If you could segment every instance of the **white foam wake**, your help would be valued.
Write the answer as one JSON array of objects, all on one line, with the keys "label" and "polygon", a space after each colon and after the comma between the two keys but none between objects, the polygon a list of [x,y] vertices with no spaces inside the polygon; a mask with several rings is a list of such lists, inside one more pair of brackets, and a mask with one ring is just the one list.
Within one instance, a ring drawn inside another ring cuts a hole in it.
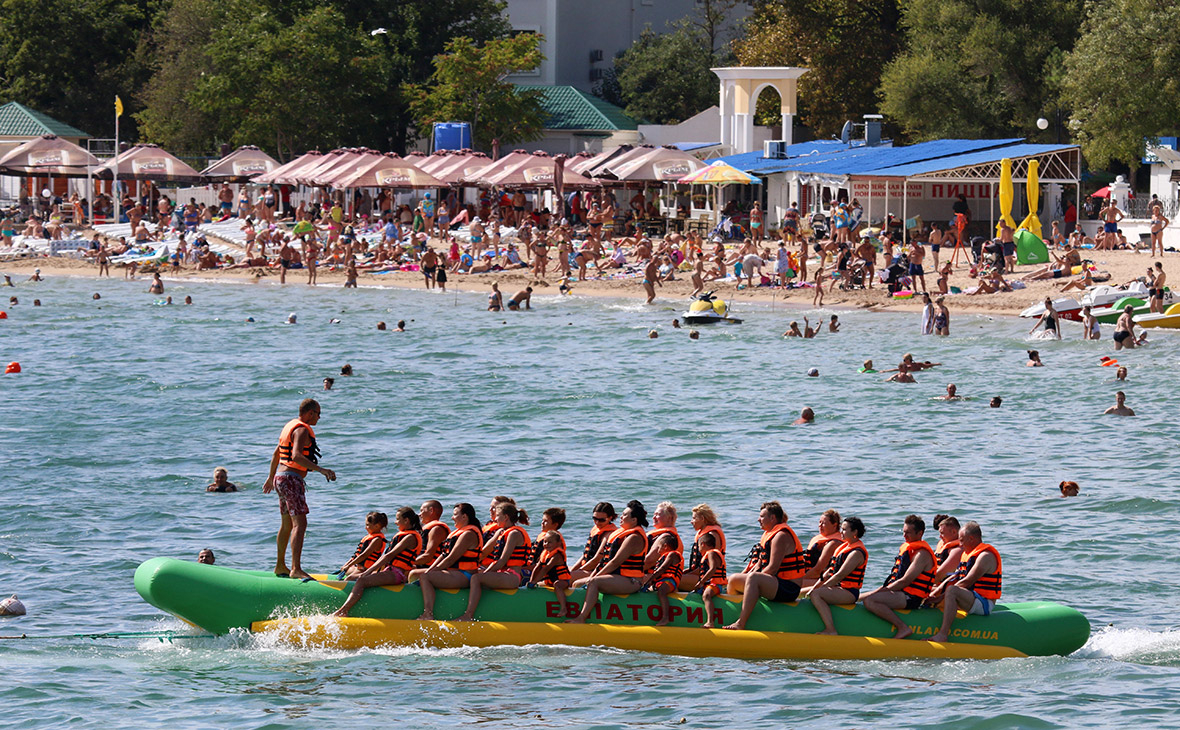
[{"label": "white foam wake", "polygon": [[1131,628],[1127,629],[1108,627],[1093,634],[1084,647],[1073,656],[1085,658],[1108,658],[1120,661],[1148,664],[1169,664],[1180,663],[1180,630],[1153,631],[1146,629]]}]

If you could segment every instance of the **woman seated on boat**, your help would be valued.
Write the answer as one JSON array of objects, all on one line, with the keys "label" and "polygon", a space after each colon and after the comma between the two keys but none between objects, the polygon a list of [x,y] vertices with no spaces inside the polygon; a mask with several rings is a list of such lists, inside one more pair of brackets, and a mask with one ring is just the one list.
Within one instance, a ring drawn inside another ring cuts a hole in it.
[{"label": "woman seated on boat", "polygon": [[482,534],[474,507],[468,503],[458,503],[453,510],[454,529],[445,541],[439,555],[427,569],[414,569],[409,576],[410,581],[417,580],[422,590],[424,609],[418,620],[433,620],[436,588],[455,589],[468,587],[472,577],[479,568],[479,558],[483,543]]},{"label": "woman seated on boat", "polygon": [[833,556],[842,542],[840,531],[841,518],[839,512],[834,509],[828,509],[820,516],[817,534],[811,538],[805,552],[807,571],[803,576],[802,583],[804,587],[812,586],[820,580],[830,564]]},{"label": "woman seated on boat", "polygon": [[574,580],[588,577],[594,573],[599,564],[599,557],[600,549],[607,536],[618,529],[614,522],[616,514],[612,504],[608,502],[599,502],[592,511],[592,519],[594,524],[587,539],[582,556],[576,564],[569,569]]},{"label": "woman seated on boat", "polygon": [[867,550],[861,540],[865,531],[863,523],[859,518],[849,517],[841,524],[841,534],[844,540],[833,557],[831,565],[825,573],[822,580],[811,589],[809,598],[824,624],[824,630],[816,633],[824,635],[837,635],[833,622],[830,605],[852,605],[858,601],[868,557]]},{"label": "woman seated on boat", "polygon": [[584,623],[597,604],[600,592],[622,596],[640,591],[644,577],[644,561],[647,550],[647,539],[644,529],[648,524],[645,507],[637,500],[631,500],[620,518],[620,527],[606,538],[599,550],[599,566],[593,576],[575,581],[574,587],[587,587],[586,596],[582,610],[578,616],[566,623]]},{"label": "woman seated on boat", "polygon": [[518,523],[528,523],[527,512],[519,509],[512,503],[500,502],[495,509],[495,522],[498,528],[491,539],[490,562],[470,579],[469,601],[466,611],[457,620],[472,621],[482,595],[482,588],[509,589],[524,585],[530,575],[527,566],[530,557],[531,547],[528,534]]},{"label": "woman seated on boat", "polygon": [[401,585],[407,582],[408,575],[413,568],[414,561],[421,551],[423,546],[419,516],[409,506],[398,509],[394,519],[399,532],[389,540],[389,546],[381,557],[372,565],[357,576],[349,596],[343,606],[332,615],[347,618],[351,609],[361,598],[366,588],[374,586]]},{"label": "woman seated on boat", "polygon": [[765,598],[774,602],[795,602],[802,588],[801,581],[806,569],[806,562],[803,548],[797,536],[787,523],[788,517],[777,501],[763,503],[759,513],[758,521],[763,533],[758,544],[751,553],[751,560],[742,572],[730,578],[728,589],[731,594],[744,593],[739,618],[724,628],[735,630],[744,630],[759,600]]},{"label": "woman seated on boat", "polygon": [[716,542],[716,548],[724,557],[726,549],[725,537],[713,509],[707,504],[702,503],[693,508],[691,514],[691,523],[696,532],[688,560],[688,565],[679,583],[679,590],[684,591],[693,591],[700,583],[700,578],[704,567],[702,559],[704,554],[700,539],[706,534],[712,534]]},{"label": "woman seated on boat", "polygon": [[[494,496],[491,501],[489,508],[489,520],[481,527],[483,543],[479,563],[481,569],[491,565],[494,560],[491,556],[495,543],[494,538],[496,533],[500,531],[501,527],[498,521],[498,509],[501,504],[510,504],[515,506],[515,499],[504,496]],[[530,523],[526,512],[520,522],[526,525]]]}]

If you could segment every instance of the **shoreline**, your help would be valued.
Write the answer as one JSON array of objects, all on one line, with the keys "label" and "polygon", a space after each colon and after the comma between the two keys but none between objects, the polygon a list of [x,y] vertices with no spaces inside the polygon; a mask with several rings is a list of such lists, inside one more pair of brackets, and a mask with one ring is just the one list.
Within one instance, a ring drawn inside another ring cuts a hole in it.
[{"label": "shoreline", "polygon": [[[916,313],[922,311],[921,298],[894,299],[885,297],[884,288],[825,291],[822,305],[812,305],[814,288],[787,289],[763,287],[741,290],[733,279],[709,283],[705,286],[736,307],[739,315],[742,302],[766,304],[796,311],[823,310]],[[1080,290],[1062,294],[1051,280],[1029,281],[1025,290],[977,296],[948,294],[945,302],[953,315],[1019,316],[1020,312],[1043,297],[1081,296]],[[476,274],[451,274],[447,292],[487,294],[495,282],[507,296],[530,285],[538,296],[558,294],[557,276],[538,282],[527,269]],[[100,281],[108,277],[97,277],[97,264],[90,261],[60,257],[34,257],[4,261],[4,269],[22,280],[35,269],[41,269],[42,275],[80,278]],[[592,298],[642,300],[647,297],[637,277],[596,279],[572,283],[573,294]],[[268,269],[265,276],[257,276],[256,269],[202,270],[189,269],[160,275],[166,281],[192,281],[278,284],[278,269]],[[1098,268],[1110,271],[1112,284],[1127,282],[1156,258],[1128,251],[1107,251]],[[366,287],[424,290],[423,276],[417,272],[397,271],[379,275],[361,271],[357,282]],[[686,304],[693,288],[686,273],[683,277],[657,288],[657,302],[682,299]],[[344,285],[345,276],[342,270],[319,269],[316,285]],[[966,266],[955,269],[949,283],[965,288],[975,282],[967,276]],[[306,269],[289,270],[287,286],[306,287]],[[122,279],[122,267],[114,266],[110,280]],[[1013,279],[1038,267],[1024,266]],[[151,275],[141,272],[134,280],[145,281]],[[928,276],[928,285],[937,278]]]}]

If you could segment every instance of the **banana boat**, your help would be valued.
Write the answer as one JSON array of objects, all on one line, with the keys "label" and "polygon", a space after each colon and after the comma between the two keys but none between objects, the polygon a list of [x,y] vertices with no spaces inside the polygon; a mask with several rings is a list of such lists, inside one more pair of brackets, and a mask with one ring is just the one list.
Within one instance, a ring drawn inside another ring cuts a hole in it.
[{"label": "banana boat", "polygon": [[[485,592],[473,623],[444,620],[461,614],[467,605],[467,590],[438,590],[435,614],[440,621],[417,621],[423,601],[417,584],[369,588],[348,619],[328,615],[342,605],[352,585],[325,575],[308,582],[277,577],[268,572],[242,570],[157,557],[140,564],[133,579],[138,593],[151,605],[216,635],[243,629],[273,637],[282,643],[303,647],[350,650],[387,645],[441,648],[538,645],[597,646],[684,656],[806,660],[835,659],[988,659],[1069,654],[1086,644],[1091,625],[1079,611],[1051,602],[999,604],[990,616],[959,616],[945,644],[922,640],[938,631],[942,611],[923,609],[899,613],[914,630],[910,639],[892,639],[893,628],[860,605],[832,607],[839,636],[817,636],[823,625],[810,603],[760,603],[745,630],[705,629],[705,608],[698,594],[671,594],[667,626],[655,625],[663,618],[656,595],[647,593],[618,596],[604,595],[590,623],[578,625],[562,623],[578,611],[584,591],[574,590],[564,613],[561,600],[548,587]],[[741,597],[723,596],[716,601],[715,626],[722,626],[738,617]]]}]

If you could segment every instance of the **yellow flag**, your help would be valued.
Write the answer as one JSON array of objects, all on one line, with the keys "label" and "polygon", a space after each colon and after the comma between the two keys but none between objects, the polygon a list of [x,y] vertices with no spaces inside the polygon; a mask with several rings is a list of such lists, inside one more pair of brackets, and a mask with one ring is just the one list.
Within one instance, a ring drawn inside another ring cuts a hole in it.
[{"label": "yellow flag", "polygon": [[123,113],[123,105],[120,98],[117,95],[115,98],[115,109],[116,117],[121,117]]}]

